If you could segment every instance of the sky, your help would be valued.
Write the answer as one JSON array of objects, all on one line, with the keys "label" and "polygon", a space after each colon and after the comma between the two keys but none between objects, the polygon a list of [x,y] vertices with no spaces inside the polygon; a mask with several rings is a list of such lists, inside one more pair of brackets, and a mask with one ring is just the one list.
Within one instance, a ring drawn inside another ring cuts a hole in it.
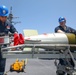
[{"label": "sky", "polygon": [[22,23],[18,23],[14,25],[19,33],[23,33],[23,30],[26,29],[32,29],[37,30],[39,34],[48,33],[54,33],[55,26],[56,28],[59,24],[58,21],[59,17],[65,17],[66,19],[66,25],[71,27],[75,29],[76,29],[76,0],[0,0],[0,5],[3,5],[7,6],[10,11],[10,7],[12,6],[12,10],[13,16],[18,17],[20,18],[15,19],[17,18],[12,19],[16,22],[20,22],[19,21]]}]

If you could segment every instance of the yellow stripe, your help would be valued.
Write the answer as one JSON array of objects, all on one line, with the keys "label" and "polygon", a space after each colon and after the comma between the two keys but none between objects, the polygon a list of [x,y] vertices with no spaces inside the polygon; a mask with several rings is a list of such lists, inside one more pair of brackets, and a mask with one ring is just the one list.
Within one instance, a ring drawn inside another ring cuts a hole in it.
[{"label": "yellow stripe", "polygon": [[66,33],[66,35],[68,39],[69,44],[76,44],[76,36],[74,34],[70,33]]},{"label": "yellow stripe", "polygon": [[[66,35],[68,39],[70,45],[71,44],[76,44],[76,35],[71,33],[67,33]],[[71,51],[76,50],[76,47],[70,47],[70,49]]]}]

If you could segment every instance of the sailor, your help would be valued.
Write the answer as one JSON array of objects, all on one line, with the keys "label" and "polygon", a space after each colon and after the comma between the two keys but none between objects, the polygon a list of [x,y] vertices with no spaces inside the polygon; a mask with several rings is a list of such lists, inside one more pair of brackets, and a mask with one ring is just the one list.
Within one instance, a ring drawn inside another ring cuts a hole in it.
[{"label": "sailor", "polygon": [[62,33],[72,33],[76,34],[76,30],[66,25],[66,19],[64,17],[60,17],[58,20],[59,24],[60,25],[55,28],[55,32]]},{"label": "sailor", "polygon": [[[66,25],[66,21],[65,17],[60,17],[58,20],[59,24],[60,25],[56,27],[55,30],[56,33],[71,33],[76,34],[76,30]],[[67,63],[65,59],[60,58],[59,60],[59,64],[64,65],[68,64]],[[74,66],[75,68],[75,65],[73,61],[72,60],[71,58],[69,61],[73,68]],[[72,52],[72,51],[71,50],[71,52]]]},{"label": "sailor", "polygon": [[8,8],[6,6],[2,5],[1,7],[0,5],[0,33],[3,33],[8,34],[9,30],[11,33],[17,33],[17,32],[16,28],[7,20],[8,13],[9,15]]},{"label": "sailor", "polygon": [[9,32],[14,34],[14,45],[23,44],[24,43],[24,39],[22,35],[23,34],[18,34],[18,32],[14,26],[13,26],[11,22],[10,24],[10,22],[7,18],[9,14],[8,8],[4,5],[3,5],[1,6],[0,7],[0,34],[5,33],[3,34],[8,35]]},{"label": "sailor", "polygon": [[[18,32],[15,27],[12,25],[12,23],[10,23],[10,21],[7,18],[9,14],[8,8],[5,5],[2,5],[0,6],[0,38],[1,36],[6,36],[6,35],[9,35],[9,32],[12,33],[14,35],[14,40],[13,41],[14,41],[14,44],[13,45],[23,44],[24,43],[24,38],[23,38],[22,34],[18,34]],[[3,72],[4,71],[4,67],[3,66],[4,66],[4,64],[2,65],[3,61],[2,60],[4,59],[2,58],[2,53],[0,48],[0,72]],[[7,45],[3,45],[5,48]],[[0,47],[1,48],[1,47]]]}]

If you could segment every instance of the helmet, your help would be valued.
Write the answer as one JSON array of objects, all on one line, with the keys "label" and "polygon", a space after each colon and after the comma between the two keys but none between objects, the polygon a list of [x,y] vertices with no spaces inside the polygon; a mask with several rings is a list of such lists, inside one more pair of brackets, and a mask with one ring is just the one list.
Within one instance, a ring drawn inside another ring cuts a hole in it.
[{"label": "helmet", "polygon": [[6,6],[2,5],[1,7],[0,5],[0,16],[8,16],[8,8]]},{"label": "helmet", "polygon": [[61,22],[65,21],[66,23],[66,19],[64,17],[60,17],[58,21]]}]

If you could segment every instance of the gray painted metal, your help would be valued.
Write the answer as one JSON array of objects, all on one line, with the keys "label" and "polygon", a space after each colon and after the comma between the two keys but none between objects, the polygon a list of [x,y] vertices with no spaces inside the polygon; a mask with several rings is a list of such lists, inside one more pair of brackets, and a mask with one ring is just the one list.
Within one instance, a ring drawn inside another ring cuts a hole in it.
[{"label": "gray painted metal", "polygon": [[[35,55],[29,54],[3,54],[3,58],[7,58],[9,59],[12,58],[10,59],[15,58],[51,58],[49,59],[55,58],[53,59],[60,58],[65,58],[65,55],[63,54],[47,54],[43,53],[45,54],[33,54]],[[72,53],[74,57],[75,59],[76,57],[76,53]],[[67,55],[67,58],[69,58],[69,55]]]},{"label": "gray painted metal", "polygon": [[[65,55],[63,54],[51,54],[45,53],[47,54],[43,53],[45,54],[34,54],[32,58],[51,58],[49,59],[55,58],[53,59],[60,58],[65,58]],[[74,57],[75,59],[76,57],[76,53],[72,53]],[[69,55],[67,55],[67,58],[69,58]]]},{"label": "gray painted metal", "polygon": [[[1,50],[11,49],[14,48],[25,47],[38,48],[48,49],[53,50],[61,50],[61,49],[65,50],[67,48],[65,47],[71,46],[68,44],[25,44],[21,45],[14,46],[3,48]],[[72,46],[76,46],[76,45],[71,45]]]}]

